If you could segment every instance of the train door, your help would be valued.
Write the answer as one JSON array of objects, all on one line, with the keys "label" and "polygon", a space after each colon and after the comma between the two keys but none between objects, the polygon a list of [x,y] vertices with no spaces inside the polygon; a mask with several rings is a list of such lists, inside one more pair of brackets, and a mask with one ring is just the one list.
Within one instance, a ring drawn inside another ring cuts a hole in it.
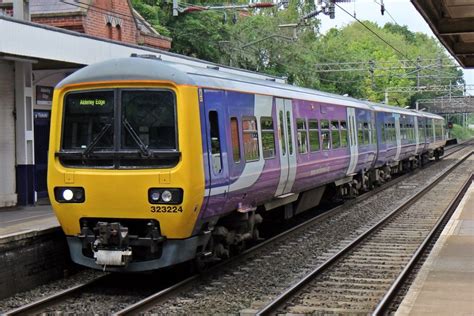
[{"label": "train door", "polygon": [[276,106],[280,146],[280,162],[281,166],[280,171],[280,177],[278,187],[275,196],[278,196],[290,193],[296,177],[296,167],[297,165],[296,160],[293,116],[292,101],[290,100],[276,98]]},{"label": "train door", "polygon": [[415,154],[419,154],[418,153],[420,142],[420,137],[418,127],[418,121],[417,117],[413,117],[414,124],[415,138],[416,145],[415,150]]},{"label": "train door", "polygon": [[350,157],[350,161],[348,169],[346,174],[349,175],[354,173],[357,165],[358,159],[358,143],[356,123],[356,116],[354,108],[347,108],[347,116],[349,139]]},{"label": "train door", "polygon": [[396,153],[394,159],[396,161],[398,161],[400,156],[401,150],[401,139],[400,120],[400,115],[398,114],[393,114],[395,119],[395,124],[396,138],[397,148]]},{"label": "train door", "polygon": [[227,155],[227,147],[225,133],[226,120],[225,101],[225,91],[204,90],[204,110],[205,134],[207,146],[208,174],[209,177],[206,190],[208,197],[207,208],[211,208],[214,213],[220,212],[225,204],[228,193],[228,180],[229,174]]}]

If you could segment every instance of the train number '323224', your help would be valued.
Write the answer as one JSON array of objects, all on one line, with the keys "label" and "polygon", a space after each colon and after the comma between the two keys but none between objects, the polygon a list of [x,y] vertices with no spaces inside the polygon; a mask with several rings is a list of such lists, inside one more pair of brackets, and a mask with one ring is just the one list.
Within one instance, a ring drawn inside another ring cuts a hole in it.
[{"label": "train number '323224'", "polygon": [[183,211],[182,206],[151,206],[149,210],[153,213],[182,213]]}]

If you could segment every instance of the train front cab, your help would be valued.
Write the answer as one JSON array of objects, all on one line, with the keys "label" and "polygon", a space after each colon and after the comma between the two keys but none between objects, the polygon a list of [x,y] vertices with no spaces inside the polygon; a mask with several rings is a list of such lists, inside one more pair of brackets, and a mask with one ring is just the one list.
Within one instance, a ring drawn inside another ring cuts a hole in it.
[{"label": "train front cab", "polygon": [[92,268],[113,271],[141,271],[161,268],[191,259],[196,255],[196,249],[206,243],[207,237],[203,235],[191,236],[203,201],[204,177],[197,89],[190,86],[178,86],[170,82],[123,82],[119,81],[65,85],[57,88],[54,94],[48,170],[48,187],[53,208],[66,236],[73,261]]}]

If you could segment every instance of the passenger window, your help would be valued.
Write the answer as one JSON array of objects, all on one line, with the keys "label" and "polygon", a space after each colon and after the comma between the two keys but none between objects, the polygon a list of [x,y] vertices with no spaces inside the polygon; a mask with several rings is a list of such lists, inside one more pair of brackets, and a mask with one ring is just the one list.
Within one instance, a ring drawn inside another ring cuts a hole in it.
[{"label": "passenger window", "polygon": [[243,133],[243,140],[245,160],[248,161],[254,161],[259,160],[259,153],[258,134],[256,120],[253,116],[253,118],[246,118],[242,120],[243,128],[242,127]]},{"label": "passenger window", "polygon": [[316,120],[309,120],[308,124],[309,128],[309,135],[310,151],[312,152],[321,150],[320,149],[320,141],[319,134],[318,121]]},{"label": "passenger window", "polygon": [[377,140],[376,139],[376,133],[375,124],[371,122],[370,124],[371,130],[371,141],[372,139],[371,143],[373,144],[376,144]]},{"label": "passenger window", "polygon": [[330,145],[330,140],[329,121],[327,120],[321,120],[321,130],[322,146],[323,150],[328,150],[331,148]]},{"label": "passenger window", "polygon": [[240,161],[240,143],[239,136],[238,123],[237,118],[233,117],[232,119],[231,117],[231,135],[232,141],[233,159],[235,163],[239,163]]},{"label": "passenger window", "polygon": [[363,125],[360,121],[358,124],[358,144],[360,145],[364,144],[363,129]]},{"label": "passenger window", "polygon": [[381,137],[382,143],[385,143],[386,141],[385,132],[386,134],[386,124],[383,124],[381,127]]},{"label": "passenger window", "polygon": [[275,156],[275,145],[274,126],[272,117],[261,117],[261,128],[263,156],[264,159],[274,158]]},{"label": "passenger window", "polygon": [[306,119],[298,119],[296,120],[297,126],[297,135],[298,147],[299,153],[304,154],[308,152],[307,143],[308,145],[307,134]]},{"label": "passenger window", "polygon": [[370,142],[369,125],[367,122],[364,122],[363,125],[364,144],[369,144]]},{"label": "passenger window", "polygon": [[339,126],[339,122],[337,121],[331,121],[331,125],[332,143],[332,148],[335,149],[340,147],[340,137]]},{"label": "passenger window", "polygon": [[348,145],[348,139],[347,124],[345,121],[341,121],[340,123],[341,133],[341,147],[347,147]]},{"label": "passenger window", "polygon": [[211,144],[212,166],[213,170],[215,174],[221,173],[222,169],[222,161],[221,150],[220,139],[218,119],[218,115],[217,111],[209,111],[210,132]]},{"label": "passenger window", "polygon": [[284,122],[283,111],[279,111],[279,123],[280,139],[281,151],[283,156],[287,155],[286,154],[286,140],[284,128]]},{"label": "passenger window", "polygon": [[293,155],[293,145],[292,141],[291,124],[291,118],[290,113],[291,112],[287,111],[287,129],[288,141],[289,155]]}]

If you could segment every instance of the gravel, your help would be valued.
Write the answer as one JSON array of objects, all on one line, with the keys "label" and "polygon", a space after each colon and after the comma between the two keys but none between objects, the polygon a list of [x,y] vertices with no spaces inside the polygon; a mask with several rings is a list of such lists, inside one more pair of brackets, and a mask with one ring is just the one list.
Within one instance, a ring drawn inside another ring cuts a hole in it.
[{"label": "gravel", "polygon": [[[439,173],[454,163],[455,157],[461,156],[461,151],[411,176],[405,181],[387,189],[368,199],[360,202],[341,212],[301,231],[293,233],[291,239],[270,244],[257,252],[222,268],[211,275],[202,278],[192,286],[182,291],[180,295],[171,297],[150,312],[157,314],[171,314],[188,315],[203,314],[250,313],[262,307],[296,280],[336,252],[398,205],[404,199],[420,189],[423,184],[430,181]],[[119,285],[111,285],[83,295],[49,311],[56,312],[106,314],[116,311],[186,276],[180,269],[166,271],[167,277],[139,275],[132,277],[118,276]],[[24,292],[0,301],[0,311],[6,311],[47,296],[76,284],[82,283],[100,276],[102,272],[94,270],[84,270],[70,277],[44,285],[30,291]]]},{"label": "gravel", "polygon": [[162,303],[151,311],[152,314],[164,315],[169,313],[186,315],[190,314],[253,313],[279,294],[283,289],[287,288],[313,268],[323,262],[334,253],[345,246],[352,239],[380,220],[386,214],[401,204],[403,200],[422,189],[424,184],[432,181],[437,175],[455,162],[455,158],[470,150],[464,150],[417,173],[400,183],[383,191],[376,195],[353,206],[349,209],[294,234],[292,239],[274,243],[246,259],[223,269],[211,277],[204,278],[189,290],[185,290],[178,296],[173,297]]},{"label": "gravel", "polygon": [[91,281],[103,275],[104,273],[100,271],[92,270],[80,270],[79,272],[59,280],[48,283],[40,286],[28,291],[17,293],[16,295],[0,300],[0,310],[2,313],[41,299],[73,286]]},{"label": "gravel", "polygon": [[[347,254],[305,287],[283,307],[278,310],[277,314],[292,314],[301,312],[323,314],[345,310],[362,314],[371,314],[390,286],[395,280],[439,219],[461,187],[474,171],[474,157],[471,157],[433,188],[413,205],[399,213]],[[343,282],[337,282],[344,278]]]}]

